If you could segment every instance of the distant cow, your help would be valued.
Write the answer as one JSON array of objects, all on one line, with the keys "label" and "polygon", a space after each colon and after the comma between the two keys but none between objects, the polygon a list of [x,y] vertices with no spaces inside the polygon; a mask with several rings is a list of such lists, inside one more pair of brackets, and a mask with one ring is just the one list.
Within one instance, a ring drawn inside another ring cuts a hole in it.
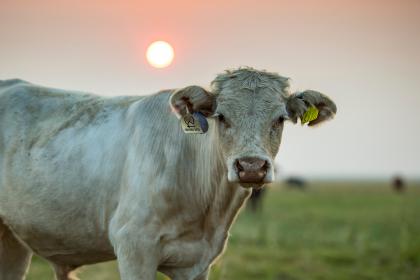
[{"label": "distant cow", "polygon": [[263,202],[263,199],[267,190],[267,188],[253,188],[250,196],[248,206],[249,204],[249,209],[253,212],[261,211]]},{"label": "distant cow", "polygon": [[294,189],[305,190],[307,185],[306,180],[301,177],[294,176],[287,178],[285,181],[286,186],[289,188]]},{"label": "distant cow", "polygon": [[[229,229],[240,208],[249,195],[251,187],[258,187],[273,180],[273,160],[279,148],[284,120],[297,121],[310,105],[320,109],[318,117],[308,124],[314,125],[332,117],[336,111],[336,106],[329,98],[319,92],[311,91],[289,94],[289,80],[276,74],[246,68],[222,73],[212,82],[212,91],[196,86],[164,91],[150,96],[104,98],[93,95],[46,88],[18,80],[0,81],[0,280],[23,279],[33,252],[48,260],[54,267],[58,280],[70,279],[71,272],[77,267],[117,258],[121,280],[155,279],[156,271],[160,271],[174,279],[207,279],[209,267],[225,246]],[[210,123],[206,134],[186,134],[181,130],[180,118],[193,113],[203,118],[199,121]]]},{"label": "distant cow", "polygon": [[402,177],[398,176],[395,176],[392,180],[392,187],[395,192],[401,193],[405,191],[405,183]]}]

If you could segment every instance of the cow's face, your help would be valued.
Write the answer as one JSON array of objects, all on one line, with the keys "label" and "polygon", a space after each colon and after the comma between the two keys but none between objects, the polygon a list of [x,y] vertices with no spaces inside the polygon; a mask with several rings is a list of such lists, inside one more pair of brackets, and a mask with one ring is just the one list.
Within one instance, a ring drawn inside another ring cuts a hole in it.
[{"label": "cow's face", "polygon": [[228,168],[228,180],[234,182],[241,182],[243,186],[256,186],[273,181],[274,171],[274,166],[273,161],[278,151],[280,145],[284,121],[288,116],[286,109],[286,101],[279,93],[267,88],[260,88],[255,90],[247,89],[226,89],[221,91],[217,96],[217,106],[215,111],[216,125],[221,148]]},{"label": "cow's face", "polygon": [[207,117],[215,119],[216,138],[221,148],[227,167],[227,177],[230,182],[238,182],[245,187],[258,187],[266,183],[272,182],[274,178],[274,158],[278,152],[285,120],[290,120],[294,122],[303,115],[309,106],[316,106],[319,110],[318,118],[310,122],[309,125],[317,124],[333,116],[336,111],[335,104],[326,96],[314,91],[308,91],[290,95],[288,91],[288,80],[275,74],[248,69],[241,69],[220,75],[213,81],[213,91],[209,92],[200,87],[192,86],[179,90],[172,95],[171,104],[178,113],[182,114],[186,111],[199,111]]}]

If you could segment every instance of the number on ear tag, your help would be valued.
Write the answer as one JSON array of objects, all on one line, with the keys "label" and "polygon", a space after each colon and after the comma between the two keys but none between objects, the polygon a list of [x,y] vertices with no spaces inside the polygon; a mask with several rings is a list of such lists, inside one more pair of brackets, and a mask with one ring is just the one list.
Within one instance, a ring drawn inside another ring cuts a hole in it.
[{"label": "number on ear tag", "polygon": [[302,125],[309,122],[314,120],[317,119],[319,111],[315,106],[310,106],[304,114],[302,115],[301,119],[301,123]]},{"label": "number on ear tag", "polygon": [[181,126],[184,132],[184,133],[193,134],[202,134],[207,132],[208,130],[208,123],[206,118],[203,114],[199,112],[196,112],[192,114],[188,113],[181,118]]}]

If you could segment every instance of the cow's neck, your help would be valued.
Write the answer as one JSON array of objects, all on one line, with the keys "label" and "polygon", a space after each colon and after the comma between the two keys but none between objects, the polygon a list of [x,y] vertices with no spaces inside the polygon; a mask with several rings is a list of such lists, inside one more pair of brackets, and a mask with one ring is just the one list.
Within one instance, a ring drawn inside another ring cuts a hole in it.
[{"label": "cow's neck", "polygon": [[183,184],[182,188],[186,188],[188,192],[194,194],[193,197],[197,199],[202,211],[206,211],[206,208],[211,204],[214,199],[218,199],[221,194],[220,190],[223,186],[223,177],[226,172],[226,169],[216,137],[214,122],[210,119],[210,129],[205,135],[183,135],[185,149],[182,149],[182,153],[179,158],[179,166],[183,166],[183,171],[178,175],[182,177]]}]

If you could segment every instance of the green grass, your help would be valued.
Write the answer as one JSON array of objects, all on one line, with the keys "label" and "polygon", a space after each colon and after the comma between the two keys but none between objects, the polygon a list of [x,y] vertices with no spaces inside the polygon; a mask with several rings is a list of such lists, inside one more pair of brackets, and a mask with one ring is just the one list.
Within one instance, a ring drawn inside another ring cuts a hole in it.
[{"label": "green grass", "polygon": [[[244,209],[233,227],[226,252],[214,265],[211,274],[210,280],[245,280],[249,279],[278,280],[321,279],[385,279],[393,280],[406,279],[420,279],[420,186],[410,185],[407,193],[395,195],[386,184],[360,183],[323,184],[319,183],[309,186],[307,191],[288,190],[283,187],[271,187],[266,195],[262,211],[256,214]],[[119,279],[116,263],[112,262],[84,267],[79,275],[82,280],[104,280]],[[28,280],[53,279],[52,273],[46,263],[38,258],[34,258],[29,275]],[[161,274],[157,279],[165,279]]]}]

